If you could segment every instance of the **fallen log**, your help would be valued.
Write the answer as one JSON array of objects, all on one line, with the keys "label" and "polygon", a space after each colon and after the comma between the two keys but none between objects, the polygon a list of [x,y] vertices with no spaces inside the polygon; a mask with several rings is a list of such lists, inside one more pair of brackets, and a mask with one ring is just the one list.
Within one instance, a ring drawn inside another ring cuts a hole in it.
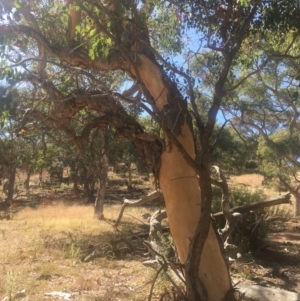
[{"label": "fallen log", "polygon": [[155,192],[152,192],[146,196],[138,200],[133,201],[131,200],[126,199],[124,200],[118,217],[114,225],[116,227],[118,226],[120,222],[124,212],[125,208],[129,206],[139,206],[150,201],[153,201],[154,199],[162,197],[162,196],[161,192],[157,191],[153,191]]},{"label": "fallen log", "polygon": [[[230,209],[231,214],[232,213],[236,212],[240,213],[243,213],[260,209],[267,207],[283,204],[290,204],[290,200],[291,194],[289,193],[287,194],[262,201],[257,202],[250,204],[240,206]],[[223,212],[220,212],[213,214],[213,217],[217,219],[220,218],[224,218],[224,216]]]},{"label": "fallen log", "polygon": [[235,288],[242,294],[242,300],[251,301],[285,301],[300,301],[300,294],[297,293],[284,290],[269,288],[264,287],[256,285],[255,285],[238,284]]}]

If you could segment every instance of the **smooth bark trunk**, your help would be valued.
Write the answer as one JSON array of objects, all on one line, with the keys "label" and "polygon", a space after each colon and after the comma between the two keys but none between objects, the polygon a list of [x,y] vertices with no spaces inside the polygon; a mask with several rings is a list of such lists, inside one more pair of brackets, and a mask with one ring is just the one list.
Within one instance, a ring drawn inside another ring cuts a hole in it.
[{"label": "smooth bark trunk", "polygon": [[[166,148],[161,157],[161,164],[158,176],[159,185],[162,191],[164,197],[168,219],[172,236],[178,252],[180,263],[185,264],[189,252],[190,242],[195,233],[195,230],[199,220],[202,206],[201,201],[201,195],[197,178],[194,169],[187,162],[176,146],[166,139]],[[187,110],[181,96],[177,91],[176,87],[166,80],[159,67],[148,59],[140,57],[143,62],[142,66],[139,71],[143,81],[151,95],[156,102],[156,106],[165,114],[167,126],[172,132],[184,148],[191,158],[195,159],[195,149],[194,138]],[[216,232],[211,224],[208,232],[208,236],[205,242],[201,257],[198,276],[208,295],[208,301],[222,301],[231,288],[230,278],[228,268],[224,258]],[[206,187],[206,191],[202,194],[207,192],[209,198],[209,191],[210,187]]]}]

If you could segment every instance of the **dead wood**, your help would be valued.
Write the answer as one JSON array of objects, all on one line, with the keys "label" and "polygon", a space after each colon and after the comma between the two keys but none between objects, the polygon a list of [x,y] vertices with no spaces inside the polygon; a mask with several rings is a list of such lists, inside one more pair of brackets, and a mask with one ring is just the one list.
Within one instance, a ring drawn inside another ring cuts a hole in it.
[{"label": "dead wood", "polygon": [[139,206],[145,203],[152,201],[157,198],[162,197],[162,196],[161,192],[157,191],[153,191],[155,192],[152,192],[146,196],[140,199],[135,201],[126,199],[124,200],[118,217],[114,225],[116,228],[119,225],[123,215],[125,209],[128,205],[128,207],[133,206]]},{"label": "dead wood", "polygon": [[[282,204],[290,204],[290,200],[291,194],[287,194],[279,196],[269,199],[266,200],[240,206],[235,207],[230,210],[231,213],[235,212],[242,213],[258,210],[267,207],[269,207]],[[215,219],[224,218],[224,216],[223,212],[219,212],[212,215]]]},{"label": "dead wood", "polygon": [[149,236],[151,240],[150,245],[151,243],[152,248],[161,254],[162,252],[162,246],[163,248],[161,241],[162,230],[161,223],[162,220],[167,217],[166,210],[157,210],[152,216],[150,220],[150,229]]},{"label": "dead wood", "polygon": [[229,199],[229,189],[227,181],[225,176],[222,170],[217,166],[213,166],[213,168],[216,172],[216,174],[221,180],[221,182],[212,179],[212,183],[217,186],[222,190],[222,208],[223,216],[225,217],[226,221],[225,225],[223,229],[218,229],[218,232],[220,236],[224,243],[224,245],[225,251],[228,247],[230,248],[234,247],[233,246],[229,244],[228,239],[229,241],[232,231],[233,233],[234,227],[235,225],[238,220],[242,220],[242,216],[240,213],[236,212],[231,212],[230,210]]}]

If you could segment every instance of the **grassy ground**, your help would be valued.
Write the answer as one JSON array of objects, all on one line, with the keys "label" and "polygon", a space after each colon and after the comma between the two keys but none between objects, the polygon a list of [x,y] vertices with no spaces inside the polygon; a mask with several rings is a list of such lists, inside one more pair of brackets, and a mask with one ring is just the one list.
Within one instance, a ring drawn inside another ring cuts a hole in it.
[{"label": "grassy ground", "polygon": [[[129,193],[123,185],[122,178],[115,177],[109,184],[108,198],[114,205],[106,205],[104,212],[107,221],[99,221],[93,218],[93,204],[84,204],[82,196],[74,194],[68,187],[41,190],[37,188],[33,188],[29,197],[19,202],[18,207],[12,209],[11,220],[0,220],[0,301],[6,296],[11,296],[10,300],[14,300],[18,293],[25,289],[25,294],[19,294],[22,300],[56,300],[58,298],[44,295],[55,291],[72,294],[71,300],[93,301],[122,300],[147,300],[152,282],[155,275],[155,270],[142,264],[145,259],[142,254],[129,252],[125,244],[115,244],[119,234],[147,230],[147,222],[142,217],[143,212],[153,213],[158,207],[127,208],[118,231],[112,226],[113,221],[117,218],[123,198],[136,199],[152,190],[150,181],[146,186],[141,181],[135,184],[137,189]],[[235,280],[300,292],[300,257],[299,240],[294,240],[288,235],[283,240],[279,233],[295,234],[300,232],[300,219],[291,219],[286,215],[276,219],[271,227],[269,238],[262,248],[252,253],[243,254],[243,258],[231,265],[231,272]],[[269,197],[279,194],[278,192],[264,190],[259,175],[246,175],[229,179],[231,186],[246,186],[251,190],[259,188]],[[153,300],[159,300],[161,294],[169,288],[169,283],[161,276],[155,286]],[[83,259],[96,249],[98,257],[85,263]],[[32,209],[22,203],[30,205],[30,199],[36,205]],[[290,211],[292,207],[284,205],[283,209]]]},{"label": "grassy ground", "polygon": [[[98,221],[93,218],[93,206],[70,206],[56,205],[54,206],[42,206],[37,209],[26,208],[15,215],[12,220],[1,221],[0,228],[0,301],[5,296],[9,295],[13,296],[24,289],[28,300],[51,300],[52,297],[45,297],[44,293],[56,291],[71,293],[74,300],[146,300],[155,271],[151,268],[146,267],[140,262],[145,259],[131,253],[121,259],[114,257],[113,246],[109,243],[117,234],[115,230],[109,223],[118,215],[119,206],[106,206],[105,211],[106,221]],[[129,208],[124,217],[124,223],[127,228],[138,228],[137,219],[141,219],[141,210]],[[82,262],[82,258],[89,253],[89,247],[99,245],[98,251],[103,253],[97,258],[87,263]],[[156,287],[155,297],[164,289],[164,284],[162,280]]]}]

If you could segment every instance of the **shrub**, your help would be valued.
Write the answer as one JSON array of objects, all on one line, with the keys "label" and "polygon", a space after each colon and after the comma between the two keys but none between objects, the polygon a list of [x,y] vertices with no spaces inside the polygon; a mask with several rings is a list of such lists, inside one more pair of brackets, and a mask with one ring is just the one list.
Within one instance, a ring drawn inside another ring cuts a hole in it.
[{"label": "shrub", "polygon": [[[262,243],[268,231],[268,222],[266,221],[267,213],[267,209],[262,209],[254,211],[248,212],[243,214],[243,222],[236,225],[231,237],[231,242],[239,247],[240,251],[245,252],[250,250],[257,249]],[[235,188],[231,190],[230,197],[230,207],[232,208],[238,206],[249,204],[263,200],[265,197],[261,190],[251,191],[247,189],[243,188]],[[220,192],[214,191],[218,193],[214,195],[212,210],[216,212],[221,210],[221,199]],[[218,224],[217,227],[221,229],[224,225],[224,221],[222,224]]]}]

